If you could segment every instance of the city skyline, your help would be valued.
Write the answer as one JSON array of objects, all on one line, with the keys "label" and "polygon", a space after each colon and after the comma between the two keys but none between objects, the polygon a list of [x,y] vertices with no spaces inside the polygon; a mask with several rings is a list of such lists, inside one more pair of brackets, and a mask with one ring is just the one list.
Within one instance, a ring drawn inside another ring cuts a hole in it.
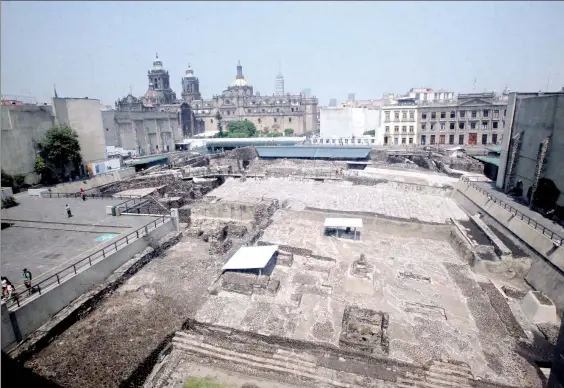
[{"label": "city skyline", "polygon": [[[285,92],[298,93],[307,88],[324,104],[332,97],[342,102],[353,89],[356,99],[380,98],[384,92],[404,93],[413,87],[443,88],[458,93],[493,91],[501,92],[506,85],[514,91],[560,90],[564,84],[564,52],[555,49],[564,39],[564,32],[557,22],[564,11],[564,4],[558,2],[538,3],[336,3],[198,3],[121,3],[63,2],[59,3],[3,2],[2,7],[2,94],[30,95],[47,102],[53,95],[54,83],[60,96],[96,98],[109,105],[132,91],[135,96],[142,96],[147,90],[146,72],[150,69],[156,51],[170,75],[172,89],[180,96],[182,77],[190,64],[200,82],[200,89],[204,99],[220,93],[233,81],[237,60],[243,64],[247,81],[262,95],[274,95],[275,78],[282,64]],[[295,21],[301,28],[280,28],[271,24],[273,14],[282,25]],[[437,20],[443,16],[439,29],[434,23],[421,25],[420,20]],[[535,25],[534,29],[510,30],[523,25]],[[135,16],[123,21],[123,14]],[[161,20],[166,20],[166,25],[158,26]]]}]

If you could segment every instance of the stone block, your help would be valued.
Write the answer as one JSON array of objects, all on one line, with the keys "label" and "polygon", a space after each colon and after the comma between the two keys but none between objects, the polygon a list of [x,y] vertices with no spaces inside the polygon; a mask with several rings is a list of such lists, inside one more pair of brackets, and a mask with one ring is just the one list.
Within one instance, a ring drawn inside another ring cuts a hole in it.
[{"label": "stone block", "polygon": [[280,285],[280,281],[276,279],[270,279],[270,280],[267,287],[267,292],[271,295],[276,295],[277,292]]},{"label": "stone block", "polygon": [[539,323],[557,323],[558,319],[555,306],[549,298],[540,291],[529,291],[525,296],[521,302],[521,307],[527,318],[532,322],[536,324]]},{"label": "stone block", "polygon": [[277,256],[277,260],[275,264],[283,266],[290,267],[292,266],[294,260],[293,253],[289,252],[279,251]]}]

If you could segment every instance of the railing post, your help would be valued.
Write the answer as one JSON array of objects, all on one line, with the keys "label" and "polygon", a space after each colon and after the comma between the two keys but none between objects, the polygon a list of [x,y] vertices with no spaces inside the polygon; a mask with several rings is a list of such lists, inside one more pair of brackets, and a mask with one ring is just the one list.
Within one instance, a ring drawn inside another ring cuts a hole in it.
[{"label": "railing post", "polygon": [[87,257],[89,258],[89,263],[91,267],[92,265],[91,260],[91,256]]},{"label": "railing post", "polygon": [[73,265],[74,270],[75,274],[77,274],[76,267],[76,265]]},{"label": "railing post", "polygon": [[126,234],[126,244],[129,244],[128,240],[128,236]]},{"label": "railing post", "polygon": [[58,274],[56,274],[58,284],[60,284],[60,279]]},{"label": "railing post", "polygon": [[103,258],[105,258],[106,257],[105,252],[104,248],[103,250],[102,248]]},{"label": "railing post", "polygon": [[117,250],[117,240],[114,244],[115,248],[116,252]]},{"label": "railing post", "polygon": [[137,236],[137,240],[139,237],[139,230],[136,231]]}]

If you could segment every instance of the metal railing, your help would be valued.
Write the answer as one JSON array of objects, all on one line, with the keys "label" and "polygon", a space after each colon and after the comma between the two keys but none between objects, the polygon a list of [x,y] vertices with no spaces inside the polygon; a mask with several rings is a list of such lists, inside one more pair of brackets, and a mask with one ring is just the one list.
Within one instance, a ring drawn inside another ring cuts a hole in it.
[{"label": "metal railing", "polygon": [[[115,196],[111,194],[95,193],[89,193],[85,195],[87,199],[113,199],[132,198],[136,198],[139,196],[131,195],[125,195]],[[44,192],[40,194],[42,198],[81,198],[81,193],[62,193]]]},{"label": "metal railing", "polygon": [[[518,210],[514,207],[502,200],[492,195],[489,191],[484,189],[476,184],[471,182],[475,182],[468,179],[472,177],[462,177],[461,180],[465,181],[469,185],[477,190],[482,194],[486,196],[496,204],[501,207],[508,211],[513,215],[529,225],[530,226],[552,240],[556,245],[561,246],[564,241],[564,238],[543,225],[532,219]],[[483,178],[481,177],[475,177],[478,178]]]},{"label": "metal railing", "polygon": [[66,280],[74,276],[83,269],[91,266],[104,259],[109,255],[118,251],[119,249],[140,238],[147,235],[158,227],[170,221],[170,217],[166,216],[161,217],[118,239],[114,242],[99,250],[73,263],[44,279],[32,285],[32,289],[28,290],[24,290],[13,294],[10,299],[5,302],[8,308],[16,305],[20,308],[21,302],[38,293],[39,295]]}]

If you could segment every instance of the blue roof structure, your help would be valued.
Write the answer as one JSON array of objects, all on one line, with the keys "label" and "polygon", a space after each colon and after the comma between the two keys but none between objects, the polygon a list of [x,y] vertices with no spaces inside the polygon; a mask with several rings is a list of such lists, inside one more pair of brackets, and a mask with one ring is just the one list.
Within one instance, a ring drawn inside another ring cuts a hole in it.
[{"label": "blue roof structure", "polygon": [[297,158],[320,159],[338,159],[342,160],[355,159],[368,159],[371,151],[371,147],[340,147],[318,146],[257,146],[255,148],[259,157],[264,158]]}]

